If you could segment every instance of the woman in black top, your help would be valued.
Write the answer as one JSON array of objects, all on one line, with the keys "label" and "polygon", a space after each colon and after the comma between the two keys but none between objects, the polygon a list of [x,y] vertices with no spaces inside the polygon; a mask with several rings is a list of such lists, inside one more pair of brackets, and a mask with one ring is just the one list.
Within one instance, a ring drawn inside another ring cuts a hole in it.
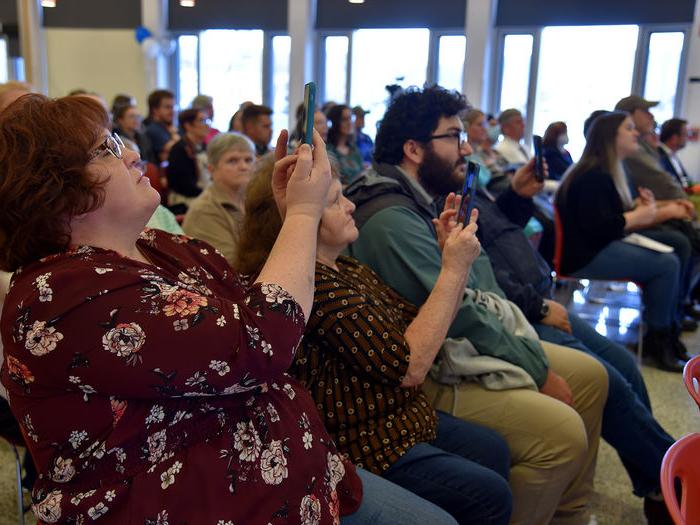
[{"label": "woman in black top", "polygon": [[638,134],[628,114],[623,112],[611,112],[597,118],[591,127],[582,157],[565,178],[556,196],[556,204],[562,225],[564,238],[561,262],[561,272],[581,278],[632,280],[642,286],[645,309],[645,320],[649,328],[644,344],[657,361],[660,367],[668,370],[681,371],[684,362],[677,357],[683,355],[684,349],[677,336],[677,314],[679,310],[681,262],[677,253],[663,253],[623,242],[626,233],[643,230],[643,234],[675,247],[682,246],[683,240],[676,239],[677,232],[649,228],[673,218],[684,218],[687,212],[683,204],[676,202],[657,203],[651,190],[638,188],[639,198],[633,199],[620,161],[638,149]]},{"label": "woman in black top", "polygon": [[181,112],[178,116],[183,138],[172,147],[169,154],[166,171],[170,193],[168,202],[170,206],[183,205],[187,207],[202,191],[210,182],[210,177],[197,157],[204,154],[204,141],[210,130],[210,121],[204,111],[195,109],[188,109]]},{"label": "woman in black top", "polygon": [[573,163],[571,155],[564,147],[568,142],[567,125],[560,121],[551,123],[547,128],[543,137],[543,154],[549,168],[549,179],[560,180],[566,171]]}]

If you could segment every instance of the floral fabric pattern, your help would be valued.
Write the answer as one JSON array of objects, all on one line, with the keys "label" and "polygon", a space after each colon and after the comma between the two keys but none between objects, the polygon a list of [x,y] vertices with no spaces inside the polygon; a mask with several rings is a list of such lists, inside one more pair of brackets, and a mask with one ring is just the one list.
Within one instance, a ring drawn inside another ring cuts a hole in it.
[{"label": "floral fabric pattern", "polygon": [[153,264],[144,264],[96,247],[80,246],[29,265],[15,272],[0,322],[6,356],[0,378],[9,391],[10,405],[21,426],[40,475],[32,494],[33,510],[42,523],[141,523],[150,525],[174,523],[333,524],[358,507],[362,488],[352,466],[340,456],[317,414],[311,396],[286,373],[304,332],[303,312],[286,291],[274,284],[250,284],[241,279],[214,249],[200,241],[146,229],[137,245]]}]

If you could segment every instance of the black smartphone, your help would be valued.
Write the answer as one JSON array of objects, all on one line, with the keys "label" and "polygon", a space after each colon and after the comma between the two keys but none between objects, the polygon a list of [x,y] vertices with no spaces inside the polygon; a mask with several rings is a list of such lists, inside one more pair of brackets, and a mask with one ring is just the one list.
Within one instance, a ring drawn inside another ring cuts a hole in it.
[{"label": "black smartphone", "polygon": [[311,145],[313,141],[314,118],[316,94],[316,85],[314,82],[310,82],[305,85],[304,93],[303,126],[303,143]]},{"label": "black smartphone", "polygon": [[468,161],[464,185],[462,191],[462,197],[460,207],[458,214],[458,221],[463,223],[466,227],[469,223],[475,201],[474,197],[477,185],[478,185],[478,177],[480,169],[480,165],[472,161]]},{"label": "black smartphone", "polygon": [[533,144],[535,159],[534,175],[535,179],[539,182],[543,182],[544,180],[543,152],[542,151],[542,137],[538,135],[533,135]]}]

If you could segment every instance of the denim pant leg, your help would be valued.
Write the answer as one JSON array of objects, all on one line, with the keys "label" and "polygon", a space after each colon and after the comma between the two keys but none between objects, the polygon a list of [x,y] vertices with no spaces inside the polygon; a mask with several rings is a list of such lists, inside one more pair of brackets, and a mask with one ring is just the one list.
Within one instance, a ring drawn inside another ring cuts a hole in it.
[{"label": "denim pant leg", "polygon": [[434,503],[451,514],[459,524],[507,524],[512,510],[512,497],[507,481],[510,460],[507,445],[497,433],[483,427],[457,419],[444,413],[438,412],[439,421],[438,436],[433,443],[420,443],[414,446],[384,473],[385,478],[429,501]]},{"label": "denim pant leg", "polygon": [[639,233],[658,241],[673,247],[680,264],[679,281],[679,290],[677,316],[678,321],[682,320],[684,315],[683,306],[687,299],[690,291],[690,286],[694,264],[692,247],[688,238],[681,232],[671,227],[666,227],[662,224],[654,228],[640,231]]},{"label": "denim pant leg", "polygon": [[613,241],[597,254],[592,261],[571,275],[581,278],[604,279],[629,279],[642,285],[646,320],[650,328],[660,330],[672,328],[676,316],[679,297],[680,265],[678,257],[674,254],[657,252],[620,241]]},{"label": "denim pant leg", "polygon": [[640,371],[634,354],[621,345],[599,334],[596,330],[577,315],[569,313],[569,318],[573,336],[584,345],[587,349],[613,366],[627,381],[637,396],[651,413],[651,405],[647,389]]},{"label": "denim pant leg", "polygon": [[392,483],[363,469],[357,468],[356,470],[362,482],[363,488],[363,497],[360,507],[355,513],[341,518],[341,525],[424,525],[428,524],[447,525],[457,525],[456,521],[446,512],[435,505]]},{"label": "denim pant leg", "polygon": [[[534,325],[543,340],[570,347],[580,349],[593,356],[607,369],[609,383],[609,393],[604,409],[601,435],[617,452],[633,484],[634,493],[639,496],[645,496],[659,489],[659,481],[661,462],[666,451],[675,441],[659,424],[634,390],[632,386],[618,370],[602,356],[571,335],[549,326]],[[628,351],[620,347],[621,352]],[[614,355],[613,351],[607,355]]]}]

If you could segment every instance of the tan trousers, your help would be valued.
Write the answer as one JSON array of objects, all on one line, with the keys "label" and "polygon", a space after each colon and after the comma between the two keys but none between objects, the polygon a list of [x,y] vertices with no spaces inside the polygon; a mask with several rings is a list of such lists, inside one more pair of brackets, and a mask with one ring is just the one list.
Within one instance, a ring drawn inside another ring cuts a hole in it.
[{"label": "tan trousers", "polygon": [[540,525],[551,523],[559,525],[576,525],[589,523],[588,505],[593,487],[593,480],[601,428],[602,410],[607,398],[608,380],[604,367],[593,358],[582,352],[545,342],[541,342],[552,370],[564,378],[571,388],[574,399],[573,407],[533,390],[521,389],[490,391],[473,382],[463,382],[458,385],[441,385],[427,379],[423,389],[437,408],[468,421],[480,424],[499,432],[509,445],[511,456],[510,484],[513,494],[513,512],[510,523]]}]

